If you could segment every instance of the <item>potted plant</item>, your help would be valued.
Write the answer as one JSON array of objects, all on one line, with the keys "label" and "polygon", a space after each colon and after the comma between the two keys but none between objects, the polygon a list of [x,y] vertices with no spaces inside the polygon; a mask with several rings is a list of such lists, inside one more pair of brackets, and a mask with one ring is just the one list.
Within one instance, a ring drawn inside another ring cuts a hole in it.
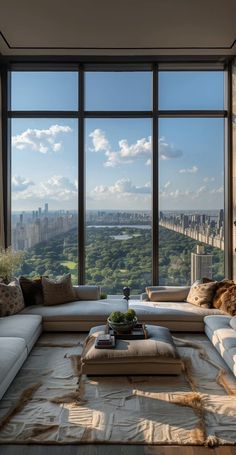
[{"label": "potted plant", "polygon": [[20,265],[21,265],[24,254],[22,251],[15,251],[10,247],[9,247],[5,249],[0,249],[0,281],[9,284]]},{"label": "potted plant", "polygon": [[110,327],[118,333],[130,333],[132,329],[137,323],[137,317],[135,312],[133,309],[129,309],[126,313],[123,313],[119,311],[114,312],[108,317],[107,321]]}]

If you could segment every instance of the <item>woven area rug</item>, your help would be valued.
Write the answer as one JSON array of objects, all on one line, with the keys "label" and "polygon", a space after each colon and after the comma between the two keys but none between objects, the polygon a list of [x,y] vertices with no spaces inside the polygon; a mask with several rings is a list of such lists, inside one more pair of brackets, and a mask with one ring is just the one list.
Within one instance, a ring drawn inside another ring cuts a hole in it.
[{"label": "woven area rug", "polygon": [[0,403],[0,443],[34,443],[45,444],[104,443],[142,444],[205,445],[211,446],[226,444],[236,444],[236,380],[229,371],[208,339],[203,335],[177,335],[175,342],[183,362],[183,373],[179,376],[163,376],[96,377],[90,378],[79,375],[79,360],[85,336],[80,334],[43,334]]}]

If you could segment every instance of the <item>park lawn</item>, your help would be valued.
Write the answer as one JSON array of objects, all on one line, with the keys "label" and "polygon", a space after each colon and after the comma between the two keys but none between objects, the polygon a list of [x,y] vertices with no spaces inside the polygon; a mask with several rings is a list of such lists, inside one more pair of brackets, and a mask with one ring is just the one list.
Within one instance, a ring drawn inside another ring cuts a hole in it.
[{"label": "park lawn", "polygon": [[62,265],[66,267],[70,270],[75,270],[77,266],[77,264],[75,262],[71,261],[63,261],[65,262],[61,262],[61,266]]}]

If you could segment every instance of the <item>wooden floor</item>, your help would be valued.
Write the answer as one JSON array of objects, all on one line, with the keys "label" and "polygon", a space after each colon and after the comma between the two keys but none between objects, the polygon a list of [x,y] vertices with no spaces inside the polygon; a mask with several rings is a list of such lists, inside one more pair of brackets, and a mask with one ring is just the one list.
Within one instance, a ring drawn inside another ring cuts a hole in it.
[{"label": "wooden floor", "polygon": [[3,455],[236,455],[236,447],[231,446],[227,446],[215,448],[194,447],[172,446],[154,446],[126,445],[68,445],[64,446],[42,445],[0,445],[0,454]]}]

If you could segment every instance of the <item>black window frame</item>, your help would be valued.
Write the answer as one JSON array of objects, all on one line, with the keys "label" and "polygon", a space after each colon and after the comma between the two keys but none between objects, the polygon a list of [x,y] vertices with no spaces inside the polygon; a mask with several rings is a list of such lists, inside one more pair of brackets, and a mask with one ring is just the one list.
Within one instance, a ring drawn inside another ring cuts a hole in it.
[{"label": "black window frame", "polygon": [[[78,198],[78,211],[79,215],[78,232],[78,284],[85,284],[85,243],[86,239],[85,232],[86,227],[85,208],[85,120],[89,118],[152,118],[152,139],[153,143],[152,158],[152,285],[158,285],[159,281],[158,259],[159,237],[159,232],[157,228],[159,221],[159,168],[158,119],[163,118],[225,118],[225,142],[224,159],[225,163],[224,176],[224,223],[225,228],[224,243],[224,258],[225,276],[231,279],[232,275],[232,120],[231,92],[232,88],[232,75],[231,60],[229,59],[222,63],[211,59],[207,61],[173,61],[161,62],[144,59],[126,59],[122,61],[114,59],[94,59],[86,58],[71,62],[67,59],[55,62],[46,60],[42,62],[32,58],[27,61],[21,57],[20,61],[7,61],[2,63],[1,68],[2,94],[3,173],[4,193],[4,214],[6,247],[11,244],[11,151],[10,142],[11,134],[10,127],[11,119],[18,118],[76,118],[79,124],[78,149],[78,179],[79,183]],[[85,111],[85,71],[115,71],[152,71],[153,77],[153,105],[151,111]],[[10,107],[11,71],[78,71],[78,85],[79,106],[78,111],[12,111]],[[225,107],[221,110],[158,110],[158,79],[159,71],[224,71],[226,84],[225,91]]]}]

